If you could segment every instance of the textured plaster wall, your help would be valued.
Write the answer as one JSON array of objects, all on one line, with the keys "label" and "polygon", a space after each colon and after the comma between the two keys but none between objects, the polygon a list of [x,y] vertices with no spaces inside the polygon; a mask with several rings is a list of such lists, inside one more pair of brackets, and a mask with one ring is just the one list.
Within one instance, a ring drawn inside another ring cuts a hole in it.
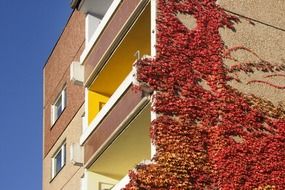
[{"label": "textured plaster wall", "polygon": [[273,0],[269,1],[259,0],[218,0],[217,3],[222,7],[225,9],[241,15],[246,16],[271,25],[284,29],[285,20],[284,19],[285,14],[284,10],[285,8],[285,4],[284,0]]},{"label": "textured plaster wall", "polygon": [[[285,5],[285,1],[281,0],[268,1],[258,0],[253,1],[241,0],[219,0],[218,2],[223,8],[236,14],[240,20],[240,23],[235,24],[236,33],[228,29],[220,29],[221,36],[228,48],[238,47],[244,47],[249,50],[239,50],[231,53],[231,55],[241,63],[256,63],[264,60],[273,65],[280,65],[285,64]],[[278,89],[264,83],[253,83],[247,84],[249,81],[256,80],[264,81],[279,86],[285,86],[285,78],[280,76],[267,78],[268,72],[253,70],[255,71],[252,73],[237,72],[237,76],[242,82],[233,81],[233,80],[228,83],[233,87],[246,94],[253,94],[263,99],[269,100],[276,106],[285,103],[285,96],[284,89]],[[231,66],[238,63],[225,59],[226,66]]]}]

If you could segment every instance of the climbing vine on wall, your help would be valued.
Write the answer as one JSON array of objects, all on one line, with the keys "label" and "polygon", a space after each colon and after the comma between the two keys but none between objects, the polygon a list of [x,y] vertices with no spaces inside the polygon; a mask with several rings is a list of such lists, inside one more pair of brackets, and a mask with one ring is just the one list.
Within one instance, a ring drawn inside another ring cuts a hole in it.
[{"label": "climbing vine on wall", "polygon": [[[241,189],[269,190],[276,189],[281,190],[285,189],[285,121],[283,109],[275,107],[267,101],[251,95],[245,95],[228,85],[228,81],[237,80],[232,74],[237,71],[246,72],[253,72],[260,69],[268,73],[267,78],[277,74],[284,77],[284,66],[276,66],[262,60],[258,63],[250,64],[239,63],[231,67],[225,66],[224,59],[231,59],[238,62],[231,56],[231,52],[242,49],[248,51],[243,46],[230,49],[226,49],[219,33],[221,26],[234,30],[234,23],[239,22],[237,18],[227,14],[224,10],[217,5],[215,0],[158,0],[157,36],[156,57],[152,59],[148,58],[138,61],[137,65],[139,82],[146,84],[155,91],[153,109],[158,117],[151,123],[151,139],[156,148],[156,153],[150,164],[139,164],[129,173],[130,181],[125,190],[146,189],[182,189],[213,190],[220,189],[224,190]],[[177,18],[177,13],[191,15],[196,21],[196,27],[190,30]],[[260,83],[257,81],[253,81],[249,83]]]}]

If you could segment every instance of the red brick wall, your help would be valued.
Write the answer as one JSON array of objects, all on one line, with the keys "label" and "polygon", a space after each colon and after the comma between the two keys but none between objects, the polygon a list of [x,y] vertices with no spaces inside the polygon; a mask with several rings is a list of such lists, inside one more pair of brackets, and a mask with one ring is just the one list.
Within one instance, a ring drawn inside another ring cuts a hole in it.
[{"label": "red brick wall", "polygon": [[[81,86],[77,86],[73,84],[70,80],[70,73],[69,67],[72,61],[78,61],[84,47],[84,40],[85,35],[84,30],[85,26],[84,25],[84,15],[74,10],[62,34],[54,48],[43,70],[44,74],[44,121],[44,156],[46,156],[49,151],[59,137],[68,125],[83,103],[84,101],[84,88]],[[66,86],[67,98],[67,105],[61,116],[60,116],[52,128],[51,119],[51,106],[64,86]]]}]

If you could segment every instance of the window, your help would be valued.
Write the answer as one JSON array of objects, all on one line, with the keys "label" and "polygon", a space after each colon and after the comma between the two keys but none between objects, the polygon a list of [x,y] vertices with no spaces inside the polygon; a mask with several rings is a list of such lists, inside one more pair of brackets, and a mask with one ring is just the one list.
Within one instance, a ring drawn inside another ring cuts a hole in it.
[{"label": "window", "polygon": [[57,119],[58,119],[66,106],[66,89],[63,89],[57,98],[55,102],[52,106],[52,125],[54,124]]},{"label": "window", "polygon": [[66,161],[65,156],[66,158],[66,146],[67,145],[63,144],[53,157],[52,160],[52,178],[54,178],[60,171],[64,166]]}]

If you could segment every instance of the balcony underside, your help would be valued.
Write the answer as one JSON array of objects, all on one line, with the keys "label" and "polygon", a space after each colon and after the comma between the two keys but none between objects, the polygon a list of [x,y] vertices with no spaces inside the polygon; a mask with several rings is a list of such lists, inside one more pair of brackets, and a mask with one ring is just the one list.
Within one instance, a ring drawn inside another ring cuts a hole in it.
[{"label": "balcony underside", "polygon": [[151,146],[149,134],[150,120],[150,107],[148,104],[126,127],[121,133],[108,147],[93,164],[89,169],[89,171],[118,180],[124,177],[128,172],[131,169],[138,163],[146,159],[150,159],[150,150]]}]

